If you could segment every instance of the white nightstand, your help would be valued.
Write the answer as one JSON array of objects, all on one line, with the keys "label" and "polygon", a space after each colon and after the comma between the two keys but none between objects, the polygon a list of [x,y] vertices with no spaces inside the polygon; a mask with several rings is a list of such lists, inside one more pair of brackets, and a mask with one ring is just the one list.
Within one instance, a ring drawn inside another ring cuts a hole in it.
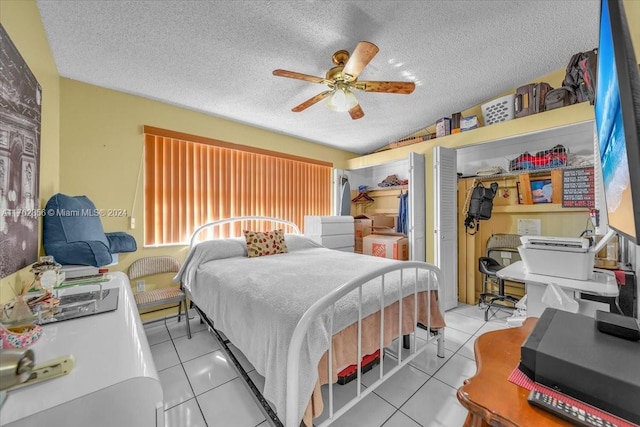
[{"label": "white nightstand", "polygon": [[304,216],[304,234],[308,237],[327,248],[351,252],[354,252],[355,239],[354,228],[354,218],[351,216]]}]

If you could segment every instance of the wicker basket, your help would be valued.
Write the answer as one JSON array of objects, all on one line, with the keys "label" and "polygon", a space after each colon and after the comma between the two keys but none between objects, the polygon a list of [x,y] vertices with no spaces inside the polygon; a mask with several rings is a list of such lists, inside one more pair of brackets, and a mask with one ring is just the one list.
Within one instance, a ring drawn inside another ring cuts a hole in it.
[{"label": "wicker basket", "polygon": [[510,94],[481,105],[482,112],[485,126],[504,121],[510,120],[515,118],[515,94]]}]

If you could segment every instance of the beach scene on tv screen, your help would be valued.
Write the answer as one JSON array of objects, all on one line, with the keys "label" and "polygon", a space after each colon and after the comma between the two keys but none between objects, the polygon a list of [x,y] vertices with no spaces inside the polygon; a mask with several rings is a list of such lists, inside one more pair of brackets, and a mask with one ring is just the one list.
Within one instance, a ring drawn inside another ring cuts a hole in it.
[{"label": "beach scene on tv screen", "polygon": [[600,39],[598,67],[598,80],[595,111],[606,202],[609,224],[616,229],[631,236],[635,236],[629,169],[620,101],[619,90],[611,33],[607,11],[604,12],[600,30]]}]

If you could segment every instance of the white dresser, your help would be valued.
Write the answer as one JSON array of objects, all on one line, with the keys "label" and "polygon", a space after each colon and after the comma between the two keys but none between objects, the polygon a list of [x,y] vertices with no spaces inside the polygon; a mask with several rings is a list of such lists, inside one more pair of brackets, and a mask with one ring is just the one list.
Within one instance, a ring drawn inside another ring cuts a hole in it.
[{"label": "white dresser", "polygon": [[355,243],[354,224],[354,218],[351,216],[304,216],[304,234],[325,247],[338,250],[353,252]]},{"label": "white dresser", "polygon": [[[10,391],[0,410],[0,426],[63,426],[67,427],[164,426],[163,393],[147,339],[133,297],[128,278],[123,272],[113,272],[110,281],[103,283],[104,289],[114,289],[118,291],[118,306],[116,310],[43,326],[43,334],[39,341],[30,348],[34,351],[36,364],[71,354],[75,360],[75,366],[68,375]],[[97,288],[96,284],[65,289],[66,293],[86,292],[90,286]]]}]

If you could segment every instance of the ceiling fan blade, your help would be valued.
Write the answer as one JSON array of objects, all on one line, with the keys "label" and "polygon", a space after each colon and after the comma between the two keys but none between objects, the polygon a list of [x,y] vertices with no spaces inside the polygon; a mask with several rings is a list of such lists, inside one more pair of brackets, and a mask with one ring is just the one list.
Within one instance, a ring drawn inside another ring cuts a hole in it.
[{"label": "ceiling fan blade", "polygon": [[344,67],[342,73],[344,80],[348,82],[356,80],[362,71],[371,60],[378,53],[379,49],[375,44],[365,41],[360,41]]},{"label": "ceiling fan blade", "polygon": [[319,77],[291,71],[279,69],[273,70],[273,75],[278,76],[296,79],[302,80],[315,83],[329,83],[326,79]]},{"label": "ceiling fan blade", "polygon": [[362,118],[364,115],[364,113],[362,109],[359,104],[349,110],[349,113],[352,119],[355,120]]},{"label": "ceiling fan blade", "polygon": [[369,92],[378,92],[402,94],[408,94],[412,93],[415,88],[415,83],[411,82],[399,82],[377,81],[360,81],[352,85],[355,89],[363,90]]},{"label": "ceiling fan blade", "polygon": [[293,108],[292,109],[293,112],[300,112],[329,96],[333,91],[331,90],[327,90],[309,99],[304,102]]}]

